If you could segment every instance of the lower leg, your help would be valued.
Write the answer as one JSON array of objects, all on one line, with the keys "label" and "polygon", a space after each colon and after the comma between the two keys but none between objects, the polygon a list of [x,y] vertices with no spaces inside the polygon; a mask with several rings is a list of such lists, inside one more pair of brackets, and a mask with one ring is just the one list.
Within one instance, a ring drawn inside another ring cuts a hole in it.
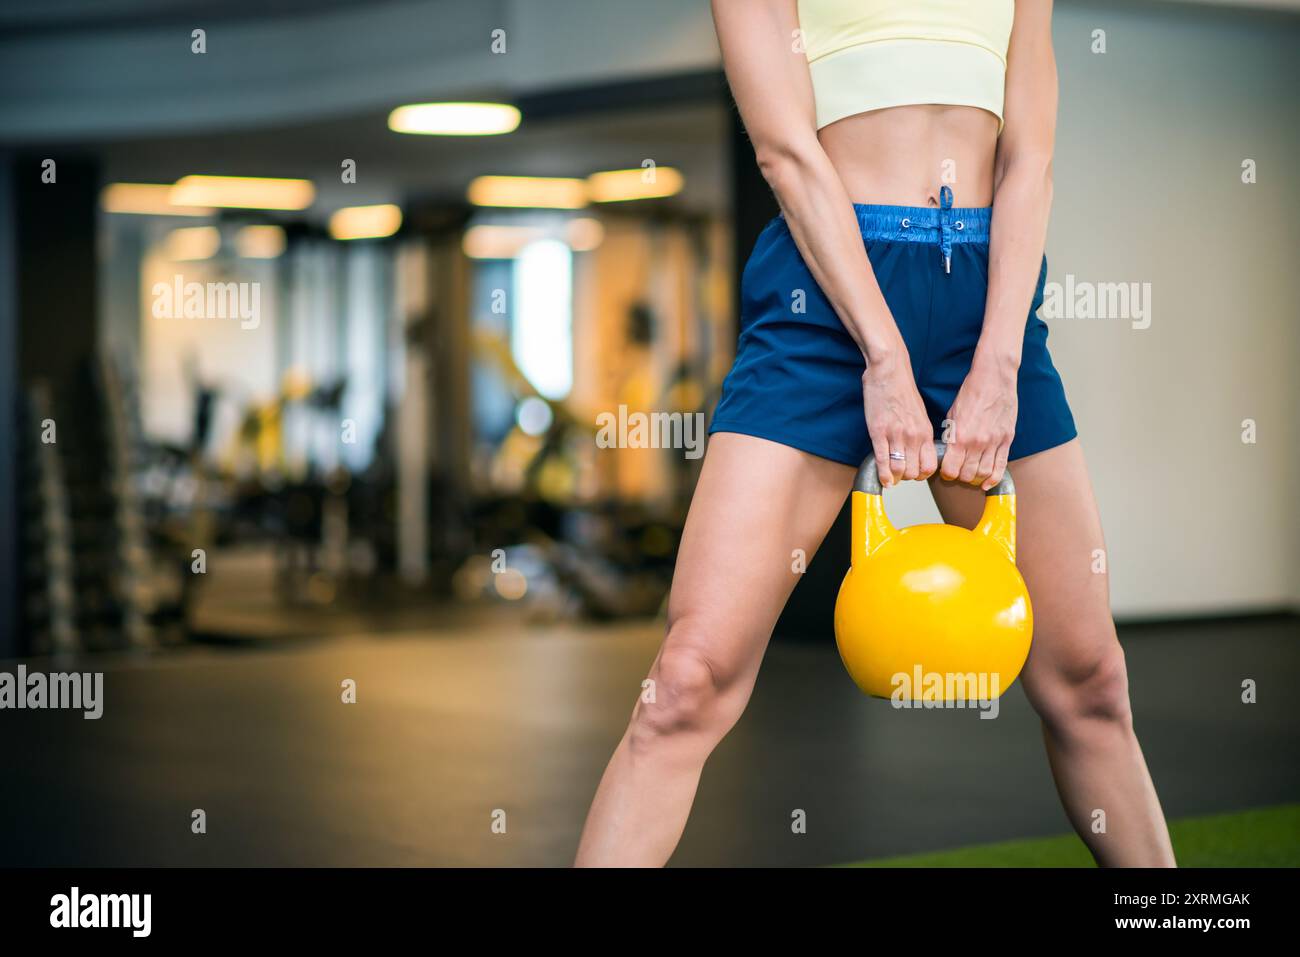
[{"label": "lower leg", "polygon": [[705,654],[688,646],[679,626],[670,627],[668,636],[635,708],[631,722],[607,766],[593,801],[576,859],[577,866],[661,866],[668,861],[684,829],[706,759],[739,716],[753,679],[730,682],[731,688],[722,687]]},{"label": "lower leg", "polygon": [[1112,637],[1102,655],[1077,675],[1038,673],[1025,687],[1043,720],[1043,731],[1049,762],[1068,819],[1101,866],[1165,867],[1176,866],[1167,828],[1131,719],[1124,657],[1117,640]]},{"label": "lower leg", "polygon": [[847,496],[854,469],[756,437],[720,432],[711,438],[680,545],[670,599],[668,634],[639,697],[629,725],[603,775],[584,828],[575,863],[580,866],[661,865],[667,861],[681,836],[707,756],[735,723],[745,707],[773,627],[798,576],[816,550]]}]

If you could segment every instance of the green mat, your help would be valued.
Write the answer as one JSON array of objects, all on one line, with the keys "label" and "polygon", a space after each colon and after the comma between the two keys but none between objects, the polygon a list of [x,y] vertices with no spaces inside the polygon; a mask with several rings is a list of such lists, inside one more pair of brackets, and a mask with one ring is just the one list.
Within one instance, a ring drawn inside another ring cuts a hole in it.
[{"label": "green mat", "polygon": [[[1185,867],[1300,867],[1300,803],[1242,812],[1178,820],[1170,823],[1171,838],[1179,865]],[[1094,867],[1090,854],[1077,836],[1070,834],[1049,838],[1020,840],[913,855],[857,862],[843,866],[861,867]]]}]

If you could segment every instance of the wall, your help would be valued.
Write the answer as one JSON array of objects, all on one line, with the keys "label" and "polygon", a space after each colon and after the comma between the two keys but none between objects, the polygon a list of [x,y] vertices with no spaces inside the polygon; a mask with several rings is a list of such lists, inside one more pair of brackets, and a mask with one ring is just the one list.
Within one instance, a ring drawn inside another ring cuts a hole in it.
[{"label": "wall", "polygon": [[[1055,41],[1062,80],[1055,205],[1048,246],[1049,280],[1082,279],[1151,283],[1150,327],[1108,320],[1050,320],[1053,350],[1065,379],[1092,467],[1109,539],[1115,607],[1126,614],[1194,612],[1265,606],[1300,600],[1300,513],[1293,493],[1300,470],[1300,385],[1293,368],[1300,355],[1300,274],[1291,261],[1300,239],[1292,170],[1299,151],[1296,52],[1300,47],[1300,17],[1251,15],[1212,10],[1067,5],[1056,16]],[[1107,30],[1108,53],[1096,55],[1089,48],[1094,27]],[[1257,161],[1258,182],[1242,184],[1244,159]],[[1242,443],[1244,419],[1257,422],[1257,443]]]}]

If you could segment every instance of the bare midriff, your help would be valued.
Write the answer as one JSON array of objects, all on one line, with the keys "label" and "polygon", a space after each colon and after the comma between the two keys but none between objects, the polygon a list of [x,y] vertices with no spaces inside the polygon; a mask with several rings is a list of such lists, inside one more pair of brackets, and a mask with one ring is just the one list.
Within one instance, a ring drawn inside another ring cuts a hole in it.
[{"label": "bare midriff", "polygon": [[907,206],[939,206],[939,191],[945,184],[952,189],[954,207],[982,207],[992,205],[994,164],[999,128],[998,117],[985,110],[968,106],[910,105],[857,114],[827,125],[818,132],[819,140],[838,173],[853,203]]}]

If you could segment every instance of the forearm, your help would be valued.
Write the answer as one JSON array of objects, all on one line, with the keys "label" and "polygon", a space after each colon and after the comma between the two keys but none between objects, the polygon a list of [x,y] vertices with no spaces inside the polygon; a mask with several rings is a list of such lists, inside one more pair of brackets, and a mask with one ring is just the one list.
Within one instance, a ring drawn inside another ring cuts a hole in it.
[{"label": "forearm", "polygon": [[994,196],[989,259],[989,278],[983,327],[975,355],[974,364],[1013,372],[1018,369],[1026,323],[1040,271],[1052,198],[1051,161],[1049,155],[1021,157],[1010,161],[999,169]]},{"label": "forearm", "polygon": [[871,268],[851,201],[834,167],[814,139],[811,146],[787,149],[774,154],[760,155],[759,164],[780,205],[796,245],[815,280],[870,364],[905,355],[905,346]]}]

